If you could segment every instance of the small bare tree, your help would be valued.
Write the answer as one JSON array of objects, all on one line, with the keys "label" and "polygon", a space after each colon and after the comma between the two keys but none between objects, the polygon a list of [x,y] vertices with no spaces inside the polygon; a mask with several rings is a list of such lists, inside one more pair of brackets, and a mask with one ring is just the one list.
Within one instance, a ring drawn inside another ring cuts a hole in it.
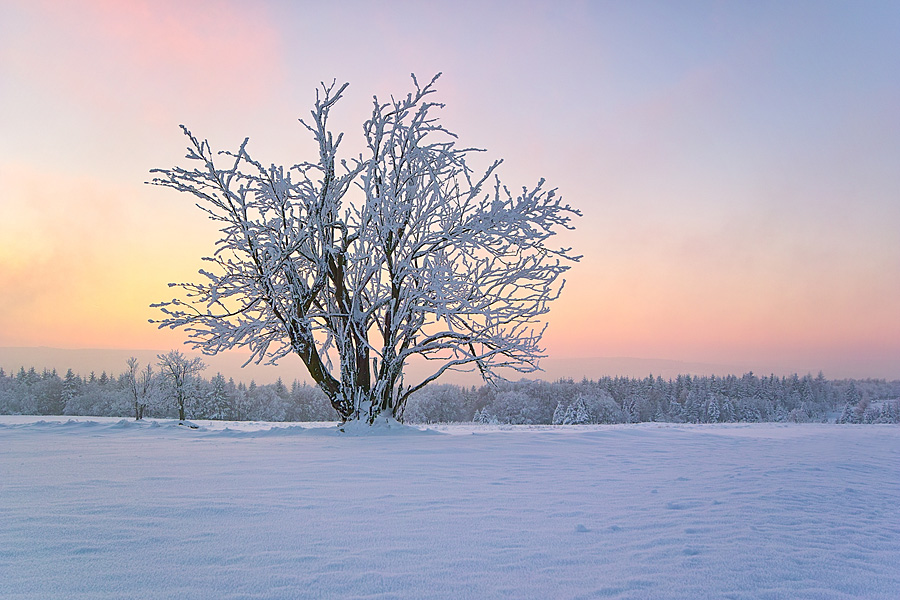
[{"label": "small bare tree", "polygon": [[[289,167],[265,166],[250,157],[245,139],[236,152],[219,152],[229,163],[219,167],[209,145],[181,126],[190,141],[187,157],[196,167],[159,170],[151,183],[190,193],[209,217],[221,225],[222,236],[200,283],[175,284],[185,297],[156,305],[166,314],[159,327],[185,327],[194,346],[209,354],[240,346],[250,349],[250,361],[274,363],[291,352],[297,354],[342,418],[373,420],[381,413],[400,419],[408,396],[449,370],[478,370],[488,381],[503,367],[526,373],[537,370],[548,305],[563,288],[561,276],[577,258],[566,248],[552,248],[546,243],[558,228],[570,228],[570,218],[579,214],[540,182],[515,196],[497,178],[498,160],[477,176],[465,161],[476,149],[456,147],[456,136],[441,126],[433,113],[440,105],[429,101],[437,76],[422,88],[413,75],[414,92],[384,104],[375,99],[371,117],[363,126],[367,153],[347,162],[337,159],[343,134],[334,136],[328,127],[329,113],[348,86],[323,85],[308,123],[301,121],[318,144],[318,160]],[[435,365],[428,376],[408,384],[404,379],[404,366],[416,355]]]},{"label": "small bare tree", "polygon": [[141,371],[139,367],[139,361],[134,357],[130,357],[126,362],[128,369],[126,376],[133,403],[135,418],[137,420],[141,420],[148,405],[151,391],[153,372],[152,367],[149,363],[145,370]]},{"label": "small bare tree", "polygon": [[173,350],[165,354],[158,355],[160,369],[162,377],[169,381],[173,388],[180,421],[186,421],[186,403],[190,391],[189,386],[194,375],[206,368],[205,363],[199,358],[188,359],[179,351]]}]

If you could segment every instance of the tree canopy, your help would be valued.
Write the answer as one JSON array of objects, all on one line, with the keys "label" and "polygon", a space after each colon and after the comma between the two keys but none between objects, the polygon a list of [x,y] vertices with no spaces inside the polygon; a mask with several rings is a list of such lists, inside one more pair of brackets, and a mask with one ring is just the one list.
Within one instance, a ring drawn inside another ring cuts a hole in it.
[{"label": "tree canopy", "polygon": [[[220,225],[221,236],[199,283],[169,284],[182,290],[182,297],[154,305],[164,312],[159,327],[184,327],[193,346],[210,355],[234,347],[248,347],[252,361],[274,363],[290,353],[298,354],[341,418],[372,420],[381,413],[400,419],[408,396],[449,370],[477,370],[490,381],[502,367],[525,373],[537,371],[549,305],[565,284],[561,276],[577,258],[569,248],[552,247],[548,240],[579,214],[541,181],[514,194],[498,179],[499,159],[477,174],[465,161],[476,149],[456,146],[457,136],[443,127],[434,113],[443,105],[431,101],[438,75],[422,87],[413,75],[414,91],[384,104],[374,97],[371,117],[364,122],[365,153],[345,161],[337,155],[343,136],[328,129],[329,115],[348,87],[322,84],[308,122],[300,120],[318,145],[318,158],[291,166],[266,166],[250,157],[247,138],[236,151],[213,152],[209,144],[181,126],[190,141],[186,157],[193,168],[157,169],[151,183],[191,194],[208,216]],[[434,367],[420,381],[404,381],[404,366],[417,355]]]}]

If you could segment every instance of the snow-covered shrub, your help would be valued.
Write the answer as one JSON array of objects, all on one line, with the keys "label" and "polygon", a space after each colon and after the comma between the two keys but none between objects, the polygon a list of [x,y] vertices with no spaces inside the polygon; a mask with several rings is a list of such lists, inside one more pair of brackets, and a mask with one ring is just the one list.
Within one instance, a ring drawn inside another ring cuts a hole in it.
[{"label": "snow-covered shrub", "polygon": [[593,389],[580,393],[575,400],[568,403],[561,401],[554,412],[553,424],[598,424],[605,423],[609,424],[626,422],[626,415],[620,406],[615,402],[610,394],[604,390]]}]

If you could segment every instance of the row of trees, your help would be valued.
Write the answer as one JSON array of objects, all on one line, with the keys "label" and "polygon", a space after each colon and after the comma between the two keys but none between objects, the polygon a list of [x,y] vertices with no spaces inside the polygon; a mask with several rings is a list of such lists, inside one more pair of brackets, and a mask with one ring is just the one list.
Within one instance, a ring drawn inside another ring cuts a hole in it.
[{"label": "row of trees", "polygon": [[160,356],[158,364],[141,366],[135,358],[127,360],[127,371],[114,377],[104,372],[83,377],[69,369],[63,377],[55,370],[20,369],[16,375],[8,375],[0,368],[0,414],[71,415],[132,417],[139,420],[145,417],[191,419],[293,421],[333,420],[336,415],[324,395],[317,388],[295,381],[290,390],[279,380],[273,385],[264,385],[237,383],[219,373],[209,379],[199,376],[205,367],[201,359],[189,359],[174,351]]},{"label": "row of trees", "polygon": [[[741,377],[693,377],[685,375],[669,380],[651,376],[642,379],[605,377],[599,380],[567,381],[563,380],[553,383],[522,381],[480,391],[484,399],[477,403],[472,419],[480,422],[513,424],[548,423],[556,424],[666,422],[693,423],[748,422],[820,422],[835,421],[843,423],[900,423],[900,383],[877,380],[856,381],[852,380],[828,381],[821,373],[817,376],[761,377],[748,373]],[[409,410],[421,410],[412,405]]]},{"label": "row of trees", "polygon": [[[827,380],[823,376],[759,377],[751,373],[738,377],[700,377],[682,376],[669,380],[651,376],[643,379],[605,377],[598,380],[544,382],[524,380],[467,388],[451,385],[430,385],[411,396],[403,416],[409,422],[425,423],[474,421],[503,424],[633,423],[651,421],[702,423],[731,422],[793,422],[900,423],[900,383],[881,380]],[[236,383],[219,373],[207,380],[201,376],[202,362],[174,352],[159,356],[159,364],[142,366],[130,358],[125,372],[115,377],[104,373],[82,377],[68,370],[63,377],[54,371],[21,368],[14,376],[0,370],[0,414],[22,414],[153,417],[238,420],[297,421],[334,420],[338,417],[326,395],[317,387],[294,381],[289,389],[281,380],[269,385]]]}]

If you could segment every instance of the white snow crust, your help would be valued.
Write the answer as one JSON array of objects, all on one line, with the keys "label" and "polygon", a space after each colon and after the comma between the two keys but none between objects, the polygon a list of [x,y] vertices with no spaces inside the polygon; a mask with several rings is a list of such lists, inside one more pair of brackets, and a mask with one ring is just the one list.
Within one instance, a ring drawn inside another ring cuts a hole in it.
[{"label": "white snow crust", "polygon": [[416,429],[385,422],[372,436],[359,431],[339,432],[335,425],[199,422],[196,430],[163,420],[141,422],[96,418],[0,417],[0,597],[7,600],[164,598],[201,599],[374,598],[887,599],[900,599],[900,427],[869,425],[658,425],[533,427],[452,425],[434,427],[424,436]]}]

